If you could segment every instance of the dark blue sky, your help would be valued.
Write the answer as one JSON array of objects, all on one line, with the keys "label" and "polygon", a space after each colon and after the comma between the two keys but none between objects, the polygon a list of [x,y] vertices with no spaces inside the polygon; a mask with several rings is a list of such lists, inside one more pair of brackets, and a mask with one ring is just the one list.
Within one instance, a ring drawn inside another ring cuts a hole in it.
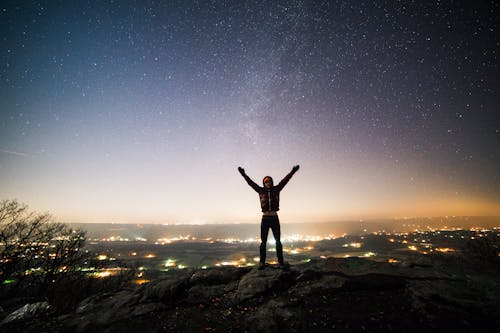
[{"label": "dark blue sky", "polygon": [[252,220],[258,212],[258,200],[235,171],[240,164],[258,183],[266,173],[280,179],[296,163],[303,167],[286,189],[282,214],[291,220],[327,220],[348,217],[454,214],[496,214],[500,212],[500,181],[499,60],[498,4],[494,1],[472,5],[467,2],[315,1],[97,1],[70,3],[66,1],[9,1],[0,5],[0,58],[0,195],[15,198],[67,220],[228,221]]}]

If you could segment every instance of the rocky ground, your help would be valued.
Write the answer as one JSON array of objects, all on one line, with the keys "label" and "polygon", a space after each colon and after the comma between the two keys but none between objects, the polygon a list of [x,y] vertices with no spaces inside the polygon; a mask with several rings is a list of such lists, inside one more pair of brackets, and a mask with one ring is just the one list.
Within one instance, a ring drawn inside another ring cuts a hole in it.
[{"label": "rocky ground", "polygon": [[435,332],[472,331],[489,327],[497,327],[500,323],[500,287],[498,263],[468,263],[431,258],[415,261],[404,261],[394,264],[359,258],[331,258],[296,265],[284,270],[271,266],[261,270],[254,268],[214,268],[203,270],[177,270],[166,278],[118,292],[98,294],[82,301],[73,313],[59,314],[48,304],[39,302],[25,306],[16,312],[5,313],[0,330],[7,332],[271,332],[387,332],[394,331],[419,332],[425,329]]}]

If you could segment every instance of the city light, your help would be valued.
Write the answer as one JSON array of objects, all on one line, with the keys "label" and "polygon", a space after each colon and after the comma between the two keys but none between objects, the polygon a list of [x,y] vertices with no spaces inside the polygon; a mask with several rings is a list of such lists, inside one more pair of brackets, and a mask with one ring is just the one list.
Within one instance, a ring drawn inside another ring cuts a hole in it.
[{"label": "city light", "polygon": [[343,244],[343,247],[347,247],[360,248],[362,245],[362,243],[357,242],[353,242],[348,244]]},{"label": "city light", "polygon": [[108,278],[112,276],[115,276],[125,271],[131,270],[128,268],[116,267],[114,268],[110,268],[95,270],[88,274],[92,277],[101,279]]},{"label": "city light", "polygon": [[[129,238],[124,238],[120,236],[111,236],[109,237],[100,239],[100,241],[105,242],[128,242],[129,240]],[[94,240],[96,240],[95,238]],[[99,240],[98,238],[97,240]]]},{"label": "city light", "polygon": [[436,251],[445,253],[450,252],[455,252],[455,249],[449,248],[435,248],[434,250]]},{"label": "city light", "polygon": [[215,263],[216,268],[217,267],[226,266],[234,266],[239,267],[248,266],[252,266],[255,264],[249,263],[248,264],[246,258],[242,258],[238,260],[236,260],[224,261]]},{"label": "city light", "polygon": [[92,275],[95,277],[100,278],[106,278],[112,275],[110,271],[104,271],[100,272],[96,272]]},{"label": "city light", "polygon": [[195,241],[197,240],[196,237],[191,237],[193,236],[189,235],[184,236],[180,235],[180,236],[169,238],[158,238],[155,243],[155,244],[164,245],[173,244],[171,243],[182,241]]},{"label": "city light", "polygon": [[151,280],[145,279],[135,279],[137,280],[133,280],[133,283],[137,285],[140,285],[146,283],[151,282]]},{"label": "city light", "polygon": [[[92,261],[79,269],[94,278],[105,279],[116,275],[127,269],[118,267],[117,265],[133,263],[134,267],[138,263],[137,273],[131,283],[138,284],[145,283],[171,269],[184,269],[190,267],[205,269],[212,267],[244,267],[255,266],[260,260],[258,253],[259,238],[253,237],[239,237],[230,236],[226,238],[185,236],[161,237],[152,242],[140,237],[127,237],[116,236],[104,237],[94,242],[85,251],[91,253],[92,246],[97,248],[93,258],[102,262],[97,268],[91,266]],[[461,253],[459,244],[469,241],[497,236],[498,229],[487,230],[483,228],[433,228],[422,225],[410,229],[417,231],[388,232],[381,230],[360,235],[344,235],[338,238],[332,238],[332,234],[320,236],[302,235],[296,234],[282,238],[285,260],[289,261],[292,265],[309,261],[313,258],[322,259],[356,257],[396,264],[405,261],[404,256],[413,253],[430,256],[439,253],[448,254]],[[276,256],[275,239],[269,238],[267,264],[277,264]],[[42,253],[36,253],[35,258],[57,258],[56,252]],[[40,274],[39,267],[35,267],[21,272],[24,274]],[[380,249],[374,239],[385,239],[387,249]],[[106,242],[130,242],[126,248],[121,244],[104,245]],[[69,266],[60,266],[57,271],[61,273],[70,270]],[[159,257],[168,259],[152,260]],[[500,252],[495,251],[496,255],[500,256]],[[199,248],[197,244],[205,244]],[[1,263],[8,263],[5,259]],[[214,250],[211,254],[212,245]]]},{"label": "city light", "polygon": [[176,265],[176,260],[174,259],[167,259],[165,263],[165,267],[176,267],[177,263]]}]

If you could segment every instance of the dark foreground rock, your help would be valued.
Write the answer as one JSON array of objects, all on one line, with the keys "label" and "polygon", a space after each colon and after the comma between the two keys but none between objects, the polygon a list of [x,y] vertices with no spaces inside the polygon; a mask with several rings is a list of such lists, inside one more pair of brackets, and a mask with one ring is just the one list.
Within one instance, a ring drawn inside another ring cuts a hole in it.
[{"label": "dark foreground rock", "polygon": [[0,330],[12,332],[327,332],[335,331],[346,332],[419,332],[425,329],[435,332],[464,331],[475,331],[500,324],[500,283],[498,279],[498,267],[487,266],[466,270],[431,262],[424,265],[395,265],[357,258],[331,259],[303,263],[288,269],[269,267],[262,270],[255,268],[219,268],[178,271],[170,277],[118,292],[98,294],[83,300],[74,312],[62,315],[49,311],[50,305],[43,304],[44,311],[32,311],[24,318],[21,311],[1,323]]}]

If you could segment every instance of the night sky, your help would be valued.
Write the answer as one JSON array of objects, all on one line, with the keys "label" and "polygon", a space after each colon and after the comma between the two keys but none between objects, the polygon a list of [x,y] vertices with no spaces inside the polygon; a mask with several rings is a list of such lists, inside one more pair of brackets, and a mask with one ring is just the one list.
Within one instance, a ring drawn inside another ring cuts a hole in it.
[{"label": "night sky", "polygon": [[450,215],[500,215],[500,139],[499,2],[433,1],[3,1],[0,7],[0,197],[25,202],[34,210],[51,212],[57,219],[68,222],[149,222],[174,223],[260,222],[259,196],[243,181],[236,168],[241,165],[258,184],[266,174],[278,181],[297,163],[302,167],[281,193],[280,217],[283,222],[329,221],[342,219]]}]

